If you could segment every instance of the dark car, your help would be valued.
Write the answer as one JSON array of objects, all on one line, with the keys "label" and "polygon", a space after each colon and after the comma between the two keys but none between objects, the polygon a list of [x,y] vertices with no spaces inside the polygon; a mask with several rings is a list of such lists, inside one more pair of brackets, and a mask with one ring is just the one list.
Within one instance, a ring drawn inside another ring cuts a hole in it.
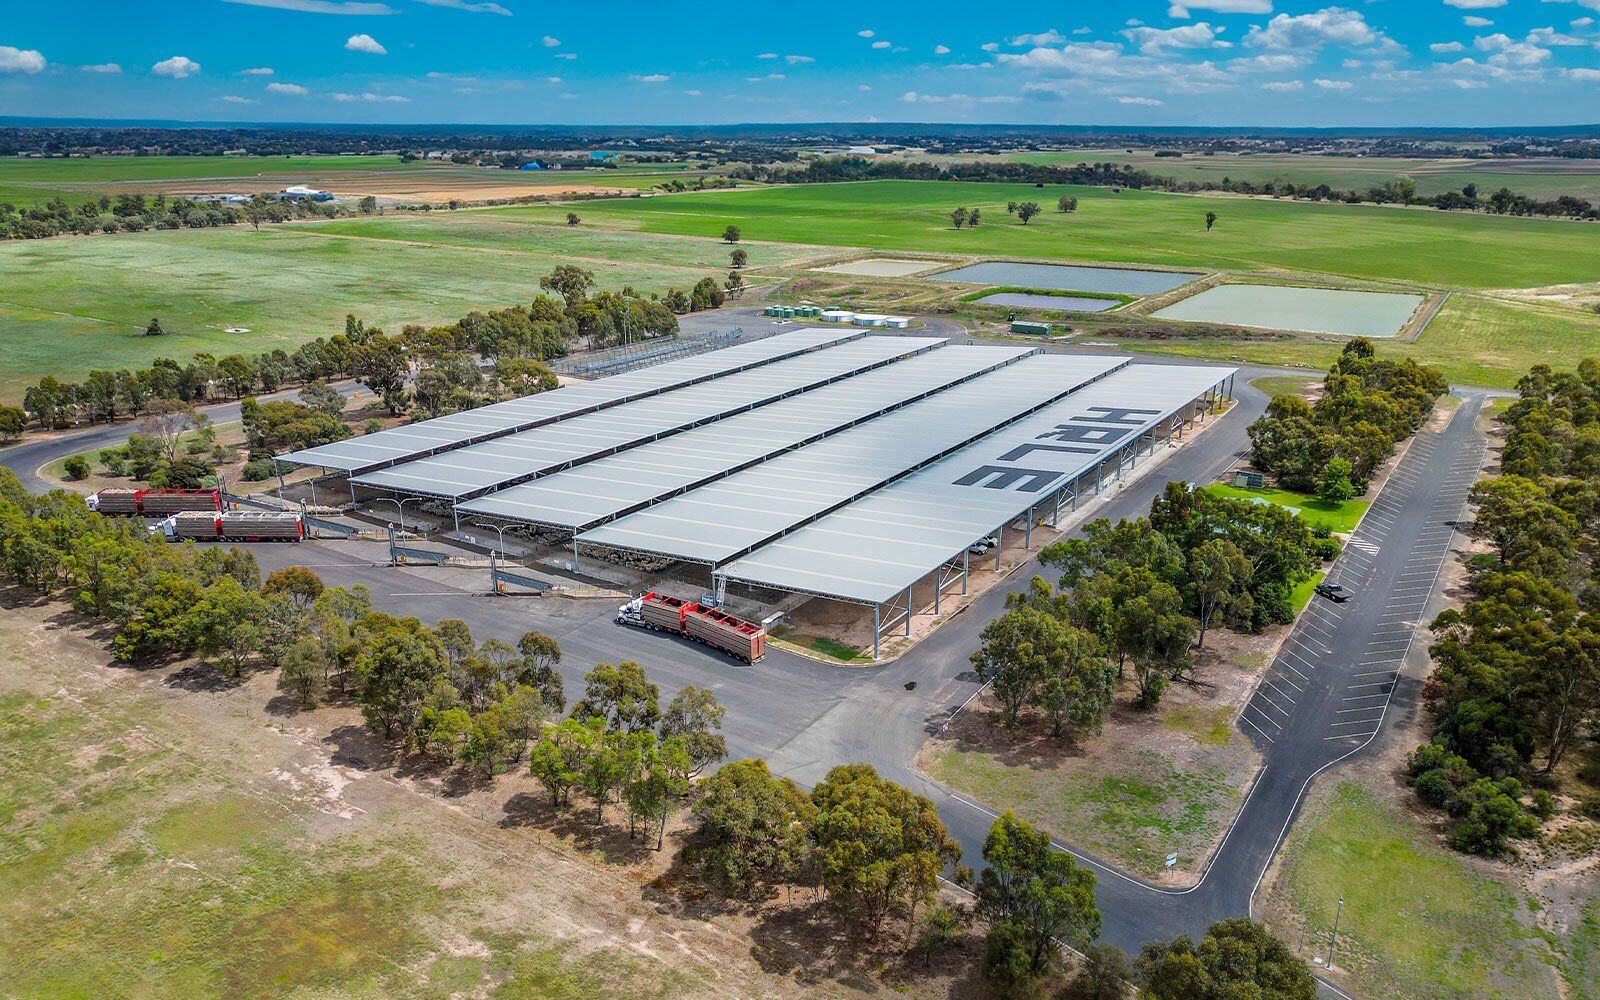
[{"label": "dark car", "polygon": [[1319,583],[1314,587],[1315,593],[1335,602],[1343,603],[1353,596],[1351,591],[1338,584],[1328,583]]}]

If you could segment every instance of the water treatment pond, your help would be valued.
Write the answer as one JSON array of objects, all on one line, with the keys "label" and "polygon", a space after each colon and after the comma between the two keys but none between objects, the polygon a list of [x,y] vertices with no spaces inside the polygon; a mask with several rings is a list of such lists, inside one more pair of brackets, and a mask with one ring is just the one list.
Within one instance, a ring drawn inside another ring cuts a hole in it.
[{"label": "water treatment pond", "polygon": [[993,306],[1014,307],[1059,312],[1102,312],[1120,304],[1122,300],[1009,292],[1001,292],[988,295],[976,300],[975,304]]},{"label": "water treatment pond", "polygon": [[859,276],[884,277],[905,277],[940,266],[947,262],[939,260],[916,260],[881,258],[868,258],[812,269],[820,272]]},{"label": "water treatment pond", "polygon": [[1159,319],[1214,323],[1302,332],[1390,338],[1398,334],[1424,299],[1421,295],[1262,285],[1222,285],[1207,290],[1158,311],[1153,315]]},{"label": "water treatment pond", "polygon": [[1068,291],[1099,292],[1127,295],[1150,295],[1163,293],[1199,277],[1198,273],[991,261],[925,276],[935,280]]}]

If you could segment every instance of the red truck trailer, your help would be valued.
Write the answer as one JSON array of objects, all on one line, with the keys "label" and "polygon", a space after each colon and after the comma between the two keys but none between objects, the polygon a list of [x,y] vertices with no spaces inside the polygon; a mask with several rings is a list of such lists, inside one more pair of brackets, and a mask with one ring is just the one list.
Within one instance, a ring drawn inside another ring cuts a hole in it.
[{"label": "red truck trailer", "polygon": [[220,491],[215,489],[102,489],[86,498],[88,509],[105,514],[123,514],[141,516],[161,517],[185,511],[221,511],[222,505]]},{"label": "red truck trailer", "polygon": [[257,511],[230,511],[218,512],[188,511],[178,513],[164,520],[157,527],[168,540],[225,541],[249,542],[264,541],[282,541],[299,542],[304,536],[304,527],[300,514]]},{"label": "red truck trailer", "polygon": [[619,608],[617,621],[682,635],[730,654],[749,663],[759,660],[765,653],[766,632],[759,625],[684,599],[651,592]]}]

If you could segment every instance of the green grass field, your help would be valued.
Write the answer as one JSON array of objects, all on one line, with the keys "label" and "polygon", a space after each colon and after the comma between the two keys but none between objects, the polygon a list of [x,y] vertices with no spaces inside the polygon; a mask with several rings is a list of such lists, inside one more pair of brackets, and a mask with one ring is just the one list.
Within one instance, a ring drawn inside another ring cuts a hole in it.
[{"label": "green grass field", "polygon": [[126,192],[151,195],[159,191],[181,189],[185,183],[267,178],[283,184],[311,181],[332,186],[359,186],[364,176],[375,184],[373,193],[382,194],[395,187],[397,173],[408,175],[405,183],[419,191],[456,186],[489,187],[559,186],[590,183],[611,188],[646,189],[671,178],[686,176],[682,165],[641,165],[582,171],[518,171],[486,169],[437,161],[403,161],[396,155],[361,156],[311,155],[271,157],[237,156],[104,157],[48,159],[0,158],[0,201],[23,206],[60,196],[74,203],[107,194]]},{"label": "green grass field", "polygon": [[1307,524],[1313,527],[1324,527],[1335,534],[1352,532],[1369,505],[1368,501],[1352,500],[1341,503],[1330,503],[1310,495],[1288,490],[1273,488],[1249,489],[1223,484],[1212,484],[1203,488],[1208,492],[1218,496],[1246,500],[1259,499],[1281,506],[1294,509]]},{"label": "green grass field", "polygon": [[1551,158],[1476,160],[1457,158],[1352,157],[1274,154],[1156,157],[1153,150],[1090,150],[1014,154],[1005,158],[1044,164],[1103,163],[1123,164],[1181,181],[1219,182],[1224,178],[1262,183],[1284,177],[1296,183],[1326,184],[1338,189],[1366,190],[1406,175],[1415,180],[1419,194],[1431,195],[1476,184],[1483,195],[1505,187],[1533,197],[1552,198],[1565,194],[1600,201],[1600,165],[1592,161]]},{"label": "green grass field", "polygon": [[[487,252],[464,245],[417,245],[320,235],[313,227],[289,226],[252,231],[243,227],[0,243],[0,400],[13,401],[44,372],[77,379],[92,369],[134,367],[160,356],[186,358],[201,350],[222,354],[284,348],[341,330],[345,313],[354,313],[393,331],[404,323],[449,323],[470,311],[526,302],[539,293],[538,279],[558,264],[570,260],[594,271],[602,287],[632,286],[657,293],[727,271],[726,252],[713,244],[628,234],[572,232],[541,227],[522,252]],[[169,333],[153,339],[140,335],[153,315]],[[777,251],[758,255],[761,261],[778,262],[787,256]],[[228,327],[249,328],[249,334],[226,334]]]},{"label": "green grass field", "polygon": [[1267,898],[1274,915],[1292,913],[1292,923],[1274,919],[1290,943],[1311,954],[1325,955],[1337,900],[1343,896],[1338,965],[1344,969],[1358,995],[1439,1000],[1446,998],[1557,997],[1557,966],[1566,966],[1573,977],[1567,997],[1600,996],[1591,963],[1599,931],[1591,916],[1565,936],[1535,928],[1528,900],[1506,883],[1477,874],[1461,857],[1445,850],[1360,784],[1345,781],[1315,794],[1285,843],[1281,873]]},{"label": "green grass field", "polygon": [[[877,181],[695,193],[667,198],[617,199],[590,203],[580,209],[586,221],[605,227],[716,238],[731,223],[750,240],[1095,261],[1125,261],[1180,268],[1292,268],[1345,276],[1468,288],[1521,287],[1590,280],[1600,273],[1600,242],[1591,226],[1557,221],[1512,219],[1389,208],[1299,204],[1266,200],[1208,199],[1138,191],[957,182]],[[1039,200],[1046,210],[1026,227],[1004,213],[1007,200]],[[529,206],[498,210],[508,217],[555,221],[565,214],[564,206]],[[952,228],[947,213],[959,206],[980,207],[986,222],[977,230]],[[1080,199],[1077,213],[1056,214],[1053,202],[1064,193]],[[1215,230],[1207,233],[1203,221],[1208,209],[1221,215]]]}]

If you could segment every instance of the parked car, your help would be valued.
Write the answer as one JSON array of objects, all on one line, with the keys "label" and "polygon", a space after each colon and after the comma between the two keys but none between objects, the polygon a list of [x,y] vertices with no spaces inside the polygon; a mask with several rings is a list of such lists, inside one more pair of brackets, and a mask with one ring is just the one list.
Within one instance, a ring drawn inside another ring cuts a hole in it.
[{"label": "parked car", "polygon": [[1335,602],[1342,603],[1354,596],[1351,591],[1341,585],[1332,583],[1318,583],[1314,589],[1315,593]]},{"label": "parked car", "polygon": [[998,538],[991,535],[971,545],[968,550],[972,555],[982,555],[986,554],[994,548],[998,543]]}]

